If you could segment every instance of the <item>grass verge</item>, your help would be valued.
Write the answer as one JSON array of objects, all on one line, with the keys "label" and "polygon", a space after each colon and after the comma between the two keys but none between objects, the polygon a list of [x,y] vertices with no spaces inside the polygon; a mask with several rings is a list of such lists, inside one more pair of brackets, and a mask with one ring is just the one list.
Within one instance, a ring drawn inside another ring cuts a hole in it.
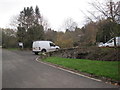
[{"label": "grass verge", "polygon": [[43,61],[48,62],[55,64],[56,64],[69,68],[80,71],[80,72],[84,72],[92,74],[98,76],[110,78],[114,80],[120,81],[120,79],[118,69],[119,67],[118,66],[120,65],[120,61],[96,61],[92,60],[80,59],[70,59],[66,58],[54,57],[49,57],[45,59],[43,59]]}]

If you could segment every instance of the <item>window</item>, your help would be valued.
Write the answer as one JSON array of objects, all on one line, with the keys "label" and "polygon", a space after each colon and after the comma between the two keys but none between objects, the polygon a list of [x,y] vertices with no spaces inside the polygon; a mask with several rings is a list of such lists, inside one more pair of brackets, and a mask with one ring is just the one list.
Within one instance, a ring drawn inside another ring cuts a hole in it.
[{"label": "window", "polygon": [[55,44],[54,43],[50,43],[50,47],[51,46],[55,47]]},{"label": "window", "polygon": [[112,43],[113,41],[114,40],[110,40],[109,42],[108,40],[108,43]]},{"label": "window", "polygon": [[107,43],[111,43],[115,41],[114,40],[112,37],[112,39],[107,42]]}]

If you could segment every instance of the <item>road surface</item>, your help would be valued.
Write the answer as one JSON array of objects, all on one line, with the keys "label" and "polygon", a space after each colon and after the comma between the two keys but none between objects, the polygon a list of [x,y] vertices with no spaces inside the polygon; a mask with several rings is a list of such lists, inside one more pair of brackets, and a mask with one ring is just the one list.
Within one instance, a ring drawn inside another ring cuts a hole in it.
[{"label": "road surface", "polygon": [[52,67],[48,65],[38,62],[35,60],[38,56],[33,54],[32,52],[28,51],[14,51],[2,50],[2,61],[3,65],[2,66],[3,70],[2,83],[2,88],[116,88],[117,86],[112,85],[104,83],[105,82],[100,82],[93,80],[77,75],[61,70],[57,68]]}]

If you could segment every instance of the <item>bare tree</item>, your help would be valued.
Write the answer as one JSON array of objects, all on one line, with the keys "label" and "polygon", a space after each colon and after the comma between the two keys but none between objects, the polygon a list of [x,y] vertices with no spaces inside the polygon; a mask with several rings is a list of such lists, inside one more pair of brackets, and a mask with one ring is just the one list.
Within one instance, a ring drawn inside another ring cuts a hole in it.
[{"label": "bare tree", "polygon": [[17,27],[18,27],[19,22],[18,21],[18,17],[20,16],[16,15],[14,17],[13,15],[10,19],[10,24],[9,22],[10,27],[14,28],[15,30],[16,28]]},{"label": "bare tree", "polygon": [[74,31],[77,26],[77,23],[72,20],[74,19],[70,18],[67,18],[64,23],[63,25],[66,30]]},{"label": "bare tree", "polygon": [[50,26],[47,19],[45,17],[41,16],[41,24],[44,28],[45,31],[47,31]]},{"label": "bare tree", "polygon": [[[104,30],[104,33],[100,34],[105,37],[107,36],[111,37],[115,37],[118,36],[119,31],[119,27],[118,27],[120,23],[120,1],[116,2],[112,0],[107,0],[107,2],[103,4],[104,3],[100,3],[100,2],[96,0],[95,2],[90,3],[96,11],[96,12],[100,14],[101,15],[97,15],[101,17],[102,17],[103,20],[103,17],[105,21],[106,19],[107,23],[104,23],[104,25],[103,24],[101,23],[100,26],[97,27],[100,27],[100,29],[104,26],[104,27],[105,28],[107,29],[104,29],[103,29],[102,33]],[[90,11],[89,12],[90,14],[95,17],[95,14]],[[98,20],[100,23],[100,19],[102,18],[99,18]],[[114,41],[116,47],[116,42],[114,39]],[[103,26],[102,25],[101,27],[102,24]]]},{"label": "bare tree", "polygon": [[[112,1],[113,0],[109,0],[104,4],[103,4],[98,1],[90,3],[95,9],[97,13],[98,12],[101,13],[104,17],[105,18],[110,18],[111,20],[111,21],[115,22],[120,23],[120,1],[116,2]],[[92,16],[96,17],[95,14],[90,11],[88,11]],[[102,18],[103,18],[103,17],[102,16]]]}]

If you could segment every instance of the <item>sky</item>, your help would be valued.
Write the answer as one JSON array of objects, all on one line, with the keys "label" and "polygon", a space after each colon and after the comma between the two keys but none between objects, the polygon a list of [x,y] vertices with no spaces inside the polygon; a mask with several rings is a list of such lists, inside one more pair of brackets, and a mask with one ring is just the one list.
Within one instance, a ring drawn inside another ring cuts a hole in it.
[{"label": "sky", "polygon": [[[25,8],[23,7],[28,7],[33,6],[34,9],[37,4],[38,8],[39,6],[40,12],[43,16],[48,22],[50,27],[55,30],[61,30],[63,25],[63,24],[67,18],[72,18],[77,24],[78,22],[78,26],[80,26],[80,27],[85,24],[85,16],[81,11],[87,12],[85,11],[89,10],[93,10],[92,9],[89,3],[93,1],[94,0],[0,0],[0,27],[3,28],[11,28],[10,24],[13,18],[19,15],[20,11],[21,11]],[[102,1],[104,0],[100,0]]]}]

